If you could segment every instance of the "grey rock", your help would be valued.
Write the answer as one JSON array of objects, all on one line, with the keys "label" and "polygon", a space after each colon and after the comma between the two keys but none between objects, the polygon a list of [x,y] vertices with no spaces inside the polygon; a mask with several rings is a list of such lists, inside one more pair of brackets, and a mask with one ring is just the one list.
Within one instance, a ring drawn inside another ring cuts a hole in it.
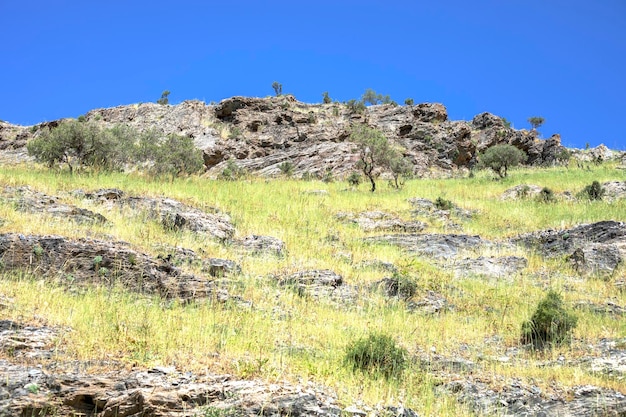
[{"label": "grey rock", "polygon": [[447,259],[455,257],[462,251],[476,250],[491,244],[477,236],[450,234],[396,234],[394,235],[373,236],[365,238],[364,241],[368,243],[384,243],[398,246],[408,251],[417,255],[439,259]]},{"label": "grey rock", "polygon": [[71,220],[80,223],[106,223],[107,219],[102,215],[87,209],[81,208],[74,205],[62,203],[57,197],[47,195],[43,193],[32,190],[29,186],[17,187],[12,187],[8,186],[3,189],[0,196],[1,199],[7,202],[11,202],[17,210],[29,213],[47,214],[56,217]]},{"label": "grey rock", "polygon": [[240,247],[250,253],[259,255],[268,254],[281,257],[286,255],[286,250],[284,242],[277,238],[269,236],[249,235],[242,239],[233,241],[234,245]]},{"label": "grey rock", "polygon": [[626,198],[626,181],[611,181],[602,183],[602,187],[604,188],[605,192],[603,199],[609,201],[613,201],[621,199]]},{"label": "grey rock", "polygon": [[536,185],[532,185],[522,184],[508,189],[504,191],[500,198],[503,200],[520,199],[536,197],[541,191],[543,187]]},{"label": "grey rock", "polygon": [[498,278],[505,278],[513,275],[524,269],[529,264],[526,258],[515,256],[491,257],[480,257],[476,258],[467,258],[455,261],[447,266],[452,268],[456,276],[460,277],[477,276],[482,276]]},{"label": "grey rock", "polygon": [[339,213],[337,216],[338,219],[344,221],[348,221],[356,224],[366,232],[376,232],[387,231],[411,233],[419,232],[425,229],[427,225],[425,223],[417,221],[405,221],[398,218],[387,213],[379,211],[369,211],[356,214],[348,213]]},{"label": "grey rock", "polygon": [[[208,298],[215,298],[217,289],[213,281],[206,278],[184,273],[181,269],[173,265],[166,259],[155,259],[144,253],[131,249],[126,242],[114,242],[91,239],[80,239],[72,240],[59,236],[25,236],[17,234],[0,234],[0,256],[5,270],[19,269],[36,270],[41,276],[70,287],[91,285],[106,286],[122,285],[132,291],[160,295],[166,298],[176,298],[186,300]],[[224,290],[221,291],[220,299],[225,299]]]},{"label": "grey rock", "polygon": [[452,310],[454,306],[450,304],[444,296],[429,289],[426,294],[418,300],[407,303],[407,309],[412,312],[427,314],[438,314],[448,310]]}]

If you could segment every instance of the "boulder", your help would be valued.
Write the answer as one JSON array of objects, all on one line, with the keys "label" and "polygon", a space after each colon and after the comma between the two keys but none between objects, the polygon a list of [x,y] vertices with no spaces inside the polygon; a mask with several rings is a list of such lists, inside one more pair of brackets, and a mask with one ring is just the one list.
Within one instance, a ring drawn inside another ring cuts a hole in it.
[{"label": "boulder", "polygon": [[424,230],[427,226],[425,223],[417,221],[405,221],[387,213],[379,211],[369,211],[356,214],[348,213],[337,213],[337,219],[344,221],[348,221],[357,224],[364,232],[396,232],[415,233]]},{"label": "boulder", "polygon": [[311,297],[315,299],[330,300],[339,302],[342,304],[350,304],[355,301],[357,294],[356,290],[352,286],[345,285],[341,276],[330,270],[307,270],[294,273],[278,279],[280,285],[292,288],[301,296]]},{"label": "boulder", "polygon": [[490,244],[490,242],[484,241],[478,236],[451,234],[397,234],[393,235],[387,235],[367,237],[363,240],[368,243],[384,243],[398,246],[406,250],[419,256],[423,256],[438,259],[447,259],[455,257],[462,251],[475,251]]},{"label": "boulder", "polygon": [[515,256],[491,257],[481,257],[475,258],[467,258],[459,260],[455,260],[451,265],[446,266],[452,269],[457,277],[462,277],[481,276],[497,278],[509,278],[525,268],[529,264],[526,258]]},{"label": "boulder", "polygon": [[267,254],[282,257],[286,255],[285,243],[281,240],[277,238],[269,236],[250,235],[234,241],[233,244],[254,255],[260,255]]}]

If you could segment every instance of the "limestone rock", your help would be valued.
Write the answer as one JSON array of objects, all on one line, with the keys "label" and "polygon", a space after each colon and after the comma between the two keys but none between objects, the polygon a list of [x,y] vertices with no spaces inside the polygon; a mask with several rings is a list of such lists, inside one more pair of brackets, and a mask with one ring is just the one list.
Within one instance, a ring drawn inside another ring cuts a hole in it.
[{"label": "limestone rock", "polygon": [[387,213],[376,211],[369,211],[356,214],[348,213],[337,213],[337,219],[344,221],[349,221],[358,225],[366,232],[379,232],[383,231],[392,232],[398,232],[413,233],[422,231],[427,226],[425,223],[417,221],[405,221]]},{"label": "limestone rock", "polygon": [[451,267],[457,277],[482,276],[498,278],[508,278],[527,267],[528,261],[526,258],[516,256],[488,257],[481,256],[477,258],[467,258],[453,261]]},{"label": "limestone rock", "polygon": [[354,301],[357,295],[356,291],[352,286],[345,285],[341,276],[330,270],[308,270],[304,271],[300,271],[279,279],[279,284],[290,287],[296,290],[299,295],[311,297],[315,299],[324,299],[336,301],[343,303],[349,303]]},{"label": "limestone rock", "polygon": [[485,246],[491,244],[477,236],[450,234],[397,234],[393,235],[372,236],[364,239],[365,242],[372,243],[385,243],[398,246],[414,254],[439,259],[448,259],[456,256],[462,251],[466,251],[477,250]]},{"label": "limestone rock", "polygon": [[[27,236],[9,233],[0,235],[0,256],[4,270],[21,269],[36,269],[39,274],[64,285],[74,286],[97,285],[109,287],[117,285],[121,285],[132,291],[160,295],[166,298],[179,298],[185,300],[199,298],[211,298],[216,296],[217,290],[213,282],[204,278],[184,273],[181,269],[164,260],[156,260],[144,253],[132,249],[124,242],[111,242],[92,239],[82,239],[70,240],[60,236]],[[228,295],[221,289],[221,299]]]},{"label": "limestone rock", "polygon": [[286,255],[286,250],[284,242],[277,238],[269,236],[250,235],[238,240],[234,241],[235,245],[240,247],[250,253],[259,255],[268,254],[281,257]]},{"label": "limestone rock", "polygon": [[32,190],[29,186],[17,187],[6,186],[0,193],[0,199],[12,203],[17,210],[30,213],[47,214],[59,218],[72,220],[78,223],[106,223],[107,219],[102,215],[87,209],[81,208],[74,205],[62,203],[57,197],[47,195],[43,193]]}]

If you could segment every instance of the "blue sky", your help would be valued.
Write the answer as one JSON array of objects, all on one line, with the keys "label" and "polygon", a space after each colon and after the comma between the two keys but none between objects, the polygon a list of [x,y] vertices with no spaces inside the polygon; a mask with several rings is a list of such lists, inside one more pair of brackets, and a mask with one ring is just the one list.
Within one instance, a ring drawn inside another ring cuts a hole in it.
[{"label": "blue sky", "polygon": [[547,121],[539,130],[545,138],[559,132],[566,147],[605,144],[611,148],[626,149],[626,0],[577,1],[546,0],[406,1],[247,1],[230,2],[196,1],[20,1],[0,0],[0,120],[26,125],[67,117],[76,117],[92,109],[157,100],[163,90],[170,90],[172,104],[188,99],[216,101],[235,95],[262,96],[273,95],[272,81],[280,81],[284,93],[293,93],[301,102],[320,102],[324,91],[339,102],[360,97],[368,87],[401,103],[409,96],[418,102],[441,102],[447,107],[450,119],[469,119],[485,110],[507,118],[517,128],[529,128],[528,117],[541,115]]}]

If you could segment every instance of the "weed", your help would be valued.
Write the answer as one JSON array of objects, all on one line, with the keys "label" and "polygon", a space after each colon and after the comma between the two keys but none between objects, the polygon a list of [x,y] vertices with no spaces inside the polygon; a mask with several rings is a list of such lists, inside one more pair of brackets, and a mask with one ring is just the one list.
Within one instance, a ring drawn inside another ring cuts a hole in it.
[{"label": "weed", "polygon": [[347,177],[347,181],[351,186],[356,187],[361,184],[362,180],[362,176],[357,172],[353,172]]}]

